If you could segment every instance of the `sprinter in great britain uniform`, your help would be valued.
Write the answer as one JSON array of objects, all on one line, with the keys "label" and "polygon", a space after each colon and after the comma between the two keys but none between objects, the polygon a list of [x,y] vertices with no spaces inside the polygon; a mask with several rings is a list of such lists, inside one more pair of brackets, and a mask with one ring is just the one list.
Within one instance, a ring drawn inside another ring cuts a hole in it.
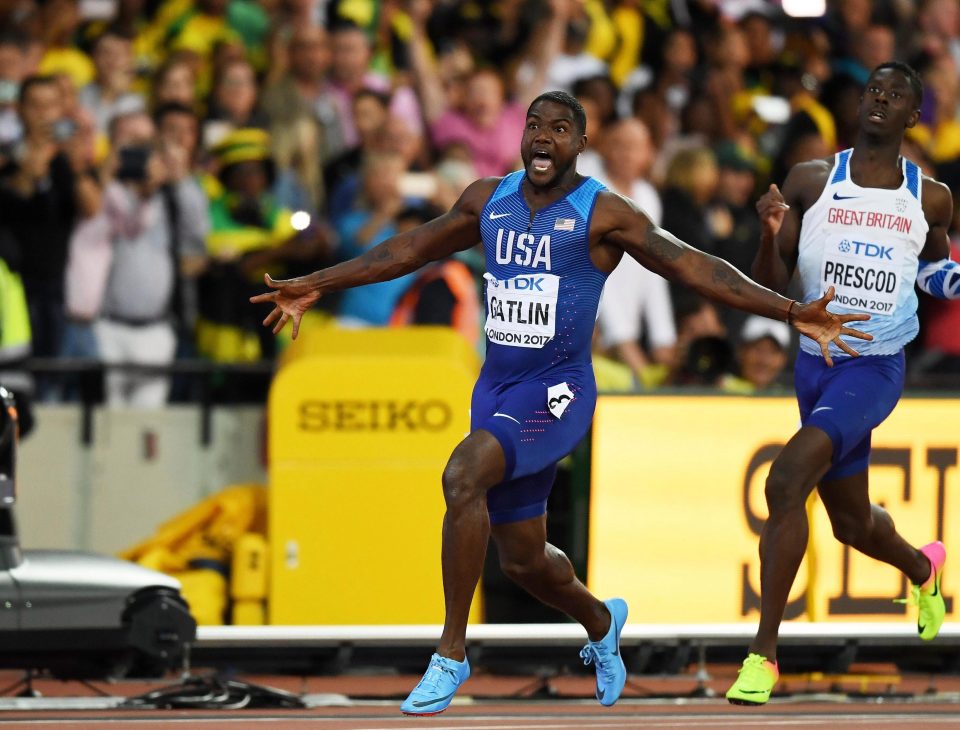
[{"label": "sprinter in great britain uniform", "polygon": [[521,144],[522,172],[473,182],[450,211],[434,221],[394,237],[354,259],[294,280],[266,282],[274,290],[251,299],[275,305],[263,323],[278,332],[291,318],[295,337],[302,314],[325,293],[394,278],[483,241],[486,256],[487,356],[472,399],[472,432],[455,448],[441,478],[446,507],[441,556],[446,614],[442,637],[423,678],[400,708],[405,714],[426,715],[442,712],[471,672],[465,654],[466,619],[492,534],[504,572],[533,595],[583,624],[589,639],[580,656],[597,669],[596,695],[602,705],[613,705],[624,687],[626,671],[618,648],[628,606],[620,598],[601,602],[586,590],[564,554],[546,541],[545,505],[557,464],[585,436],[595,407],[596,389],[591,367],[591,337],[603,283],[625,252],[664,277],[688,285],[722,303],[788,322],[819,343],[824,352],[831,342],[852,353],[839,335],[866,337],[843,323],[868,318],[865,314],[837,315],[826,312],[830,294],[803,306],[751,282],[726,263],[690,247],[656,226],[632,203],[576,173],[576,156],[586,148],[585,117],[581,104],[564,92],[547,92],[530,104]]},{"label": "sprinter in great britain uniform", "polygon": [[853,359],[831,347],[838,366],[828,369],[822,351],[804,339],[795,367],[795,384],[802,425],[774,461],[765,488],[769,513],[761,538],[761,613],[758,631],[738,677],[726,696],[733,704],[765,704],[778,677],[776,654],[778,631],[788,596],[807,545],[808,529],[805,502],[816,486],[837,538],[862,553],[900,569],[913,583],[913,601],[919,605],[918,629],[921,639],[934,639],[944,619],[945,607],[939,588],[946,550],[939,541],[915,549],[897,533],[892,520],[882,507],[870,504],[867,482],[872,430],[893,411],[904,385],[904,347],[918,333],[916,283],[927,292],[946,299],[960,296],[960,267],[949,259],[947,233],[952,217],[952,196],[945,186],[923,175],[916,164],[899,156],[904,131],[916,123],[923,90],[915,71],[901,63],[881,64],[870,76],[859,106],[860,128],[855,146],[828,159],[795,165],[786,179],[783,194],[773,185],[757,205],[763,224],[763,240],[752,270],[758,281],[783,292],[797,269],[805,301],[812,301],[831,288],[837,293],[829,309],[838,313],[866,313],[872,317],[859,328],[874,337],[860,348],[864,357]]}]

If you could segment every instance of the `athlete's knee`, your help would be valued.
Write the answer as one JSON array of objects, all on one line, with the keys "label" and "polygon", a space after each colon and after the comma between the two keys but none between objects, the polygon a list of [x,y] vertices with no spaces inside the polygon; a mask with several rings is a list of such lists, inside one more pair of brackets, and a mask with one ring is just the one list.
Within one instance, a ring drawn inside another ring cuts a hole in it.
[{"label": "athlete's knee", "polygon": [[454,508],[471,501],[484,497],[488,486],[482,482],[476,468],[471,467],[470,460],[459,447],[451,456],[442,474],[442,483],[445,502],[448,508]]},{"label": "athlete's knee", "polygon": [[773,463],[765,484],[765,496],[768,509],[771,515],[781,512],[785,512],[799,507],[803,507],[808,491],[802,481],[798,479],[796,473],[788,463],[781,462],[779,459]]},{"label": "athlete's knee", "polygon": [[535,554],[512,554],[500,553],[499,564],[502,572],[513,581],[521,586],[527,584],[533,579],[543,574],[546,564],[543,553]]},{"label": "athlete's knee", "polygon": [[842,544],[856,548],[864,543],[870,531],[870,525],[862,520],[852,515],[842,513],[838,514],[830,515],[832,529],[834,537]]}]

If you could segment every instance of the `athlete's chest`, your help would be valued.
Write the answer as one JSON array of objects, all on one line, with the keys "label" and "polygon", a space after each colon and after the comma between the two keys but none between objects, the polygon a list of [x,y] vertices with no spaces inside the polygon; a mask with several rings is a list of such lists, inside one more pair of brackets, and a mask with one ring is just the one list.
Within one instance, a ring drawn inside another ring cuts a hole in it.
[{"label": "athlete's chest", "polygon": [[488,266],[561,274],[580,265],[587,251],[588,238],[587,221],[571,206],[561,201],[531,213],[523,202],[504,200],[489,207],[481,224],[481,230]]}]

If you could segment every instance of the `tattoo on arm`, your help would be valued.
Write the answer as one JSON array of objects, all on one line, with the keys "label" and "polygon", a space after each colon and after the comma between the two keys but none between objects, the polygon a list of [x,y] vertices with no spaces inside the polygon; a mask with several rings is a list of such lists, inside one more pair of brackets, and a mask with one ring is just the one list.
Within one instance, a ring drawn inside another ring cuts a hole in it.
[{"label": "tattoo on arm", "polygon": [[657,226],[651,225],[648,230],[644,242],[646,251],[653,257],[664,262],[671,262],[676,260],[683,256],[685,252],[683,248],[661,234],[663,232]]},{"label": "tattoo on arm", "polygon": [[719,260],[714,262],[713,267],[712,278],[715,283],[724,285],[730,291],[736,294],[742,294],[743,279],[729,265]]}]

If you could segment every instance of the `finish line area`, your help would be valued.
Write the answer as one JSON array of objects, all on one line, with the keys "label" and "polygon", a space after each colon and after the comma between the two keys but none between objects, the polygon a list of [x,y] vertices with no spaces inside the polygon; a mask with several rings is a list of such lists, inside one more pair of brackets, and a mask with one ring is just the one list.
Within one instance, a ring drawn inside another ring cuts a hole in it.
[{"label": "finish line area", "polygon": [[[266,697],[243,698],[208,709],[180,704],[172,708],[130,707],[128,700],[182,685],[178,679],[65,681],[47,677],[31,678],[30,687],[41,697],[20,697],[22,673],[0,671],[0,721],[4,728],[32,727],[133,729],[160,726],[196,728],[317,728],[344,730],[388,730],[395,727],[452,730],[683,728],[733,728],[778,726],[794,728],[878,727],[883,728],[960,727],[960,624],[945,624],[936,642],[920,643],[910,623],[793,623],[784,624],[781,680],[770,703],[756,708],[730,706],[722,697],[735,676],[753,627],[748,624],[672,626],[627,624],[620,645],[630,674],[621,700],[613,708],[601,708],[593,698],[594,676],[580,665],[577,652],[584,640],[581,627],[569,624],[480,624],[468,628],[468,651],[476,670],[446,713],[421,719],[401,716],[399,702],[416,682],[440,631],[437,626],[312,626],[200,627],[184,677],[230,679],[242,686],[267,689]],[[302,706],[288,709],[270,703],[269,690],[300,699]]]}]

